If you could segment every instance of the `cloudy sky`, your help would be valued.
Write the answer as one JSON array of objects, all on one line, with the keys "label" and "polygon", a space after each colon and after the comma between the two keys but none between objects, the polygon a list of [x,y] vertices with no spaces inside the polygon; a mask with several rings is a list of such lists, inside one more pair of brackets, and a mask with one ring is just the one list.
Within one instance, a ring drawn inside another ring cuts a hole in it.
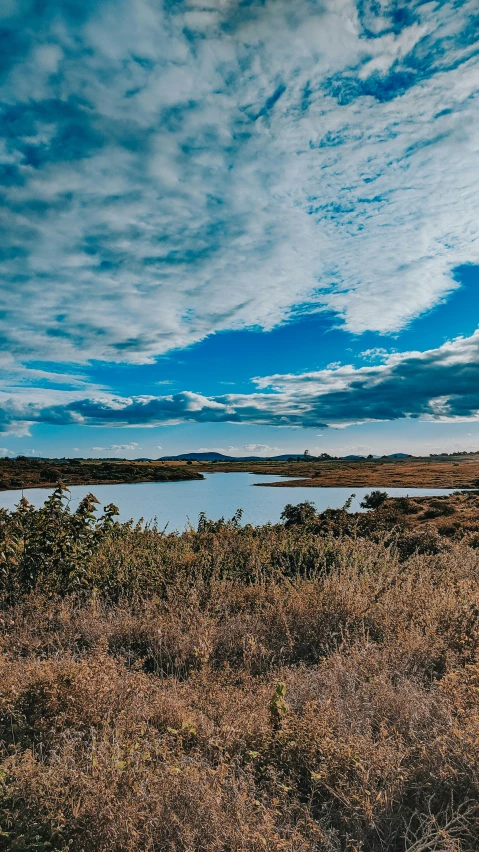
[{"label": "cloudy sky", "polygon": [[233,453],[320,452],[429,452],[479,448],[479,18],[476,0],[94,0],[4,0],[0,6],[0,166],[1,172],[0,453],[135,457],[214,448]]}]

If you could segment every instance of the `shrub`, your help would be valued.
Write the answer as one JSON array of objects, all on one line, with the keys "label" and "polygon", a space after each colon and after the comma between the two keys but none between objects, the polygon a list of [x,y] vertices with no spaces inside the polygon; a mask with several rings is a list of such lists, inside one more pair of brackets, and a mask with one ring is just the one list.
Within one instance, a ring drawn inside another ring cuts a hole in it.
[{"label": "shrub", "polygon": [[361,507],[367,509],[376,509],[383,505],[388,498],[387,492],[378,490],[374,490],[365,496],[361,503]]},{"label": "shrub", "polygon": [[288,504],[285,507],[281,515],[281,519],[284,523],[285,527],[288,528],[297,525],[303,526],[312,524],[317,518],[317,513],[313,503],[310,501],[305,501],[296,505]]}]

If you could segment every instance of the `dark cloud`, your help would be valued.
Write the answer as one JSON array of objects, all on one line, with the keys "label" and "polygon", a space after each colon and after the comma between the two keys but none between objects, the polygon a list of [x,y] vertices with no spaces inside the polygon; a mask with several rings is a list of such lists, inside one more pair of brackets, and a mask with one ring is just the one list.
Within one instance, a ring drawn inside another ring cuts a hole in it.
[{"label": "dark cloud", "polygon": [[14,431],[20,424],[41,422],[58,425],[83,424],[97,426],[148,426],[180,422],[213,423],[225,422],[304,427],[342,426],[352,422],[414,418],[448,420],[458,418],[474,418],[479,416],[479,331],[469,338],[460,338],[434,350],[390,356],[382,365],[358,368],[340,367],[309,374],[273,376],[255,380],[263,392],[207,397],[187,391],[169,396],[128,398],[75,399],[64,403],[46,404],[41,402],[21,404],[14,400],[5,400],[0,410],[0,431]]}]

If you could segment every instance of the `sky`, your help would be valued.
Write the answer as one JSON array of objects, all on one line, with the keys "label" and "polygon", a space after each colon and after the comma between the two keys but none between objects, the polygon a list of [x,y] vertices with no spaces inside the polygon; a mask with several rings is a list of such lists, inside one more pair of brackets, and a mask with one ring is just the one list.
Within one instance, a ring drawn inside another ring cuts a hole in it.
[{"label": "sky", "polygon": [[216,449],[234,455],[300,452],[343,454],[429,453],[479,449],[479,13],[476,0],[58,0],[4,0],[0,6],[0,455],[157,457],[174,453]]}]

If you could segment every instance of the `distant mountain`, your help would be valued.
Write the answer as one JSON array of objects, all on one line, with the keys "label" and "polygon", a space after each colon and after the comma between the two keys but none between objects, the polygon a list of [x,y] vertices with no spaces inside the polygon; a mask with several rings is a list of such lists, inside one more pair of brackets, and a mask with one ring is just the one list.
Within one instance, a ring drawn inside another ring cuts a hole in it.
[{"label": "distant mountain", "polygon": [[[401,453],[394,453],[386,456],[382,456],[382,458],[412,458],[411,454]],[[346,460],[366,460],[371,458],[371,457],[362,455],[348,455],[342,458]],[[372,460],[375,459],[381,458],[377,455],[372,455]]]},{"label": "distant mountain", "polygon": [[403,453],[394,453],[389,455],[388,454],[387,458],[411,458],[413,457],[409,454]]},{"label": "distant mountain", "polygon": [[308,460],[309,457],[311,460],[315,460],[319,457],[314,456],[308,457],[303,454],[287,453],[289,454],[284,454],[272,457],[268,457],[272,460],[279,461],[287,460],[291,459],[295,460],[297,459]]},{"label": "distant mountain", "polygon": [[165,456],[158,459],[161,461],[223,461],[263,461],[267,460],[276,461],[301,458],[300,459],[308,458],[301,454],[286,454],[270,457],[258,456],[236,457],[229,456],[216,452],[213,451],[209,452],[197,452],[187,453],[171,456]]},{"label": "distant mountain", "polygon": [[[261,456],[234,457],[213,451],[207,452],[194,452],[161,457],[158,461],[197,461],[210,462],[214,461],[223,462],[242,462],[265,461],[285,461],[298,459],[316,461],[322,457],[314,456],[309,457],[302,454],[290,453],[267,457]],[[352,454],[341,458],[344,460],[367,460],[366,456]],[[404,453],[393,453],[386,458],[407,458],[412,457]],[[321,460],[333,459],[334,457],[324,454]],[[379,458],[376,454],[373,459]]]},{"label": "distant mountain", "polygon": [[197,453],[193,452],[191,453],[187,453],[175,455],[161,457],[159,461],[182,461],[186,460],[205,461],[218,461],[231,460],[231,458],[218,452],[201,452]]}]

